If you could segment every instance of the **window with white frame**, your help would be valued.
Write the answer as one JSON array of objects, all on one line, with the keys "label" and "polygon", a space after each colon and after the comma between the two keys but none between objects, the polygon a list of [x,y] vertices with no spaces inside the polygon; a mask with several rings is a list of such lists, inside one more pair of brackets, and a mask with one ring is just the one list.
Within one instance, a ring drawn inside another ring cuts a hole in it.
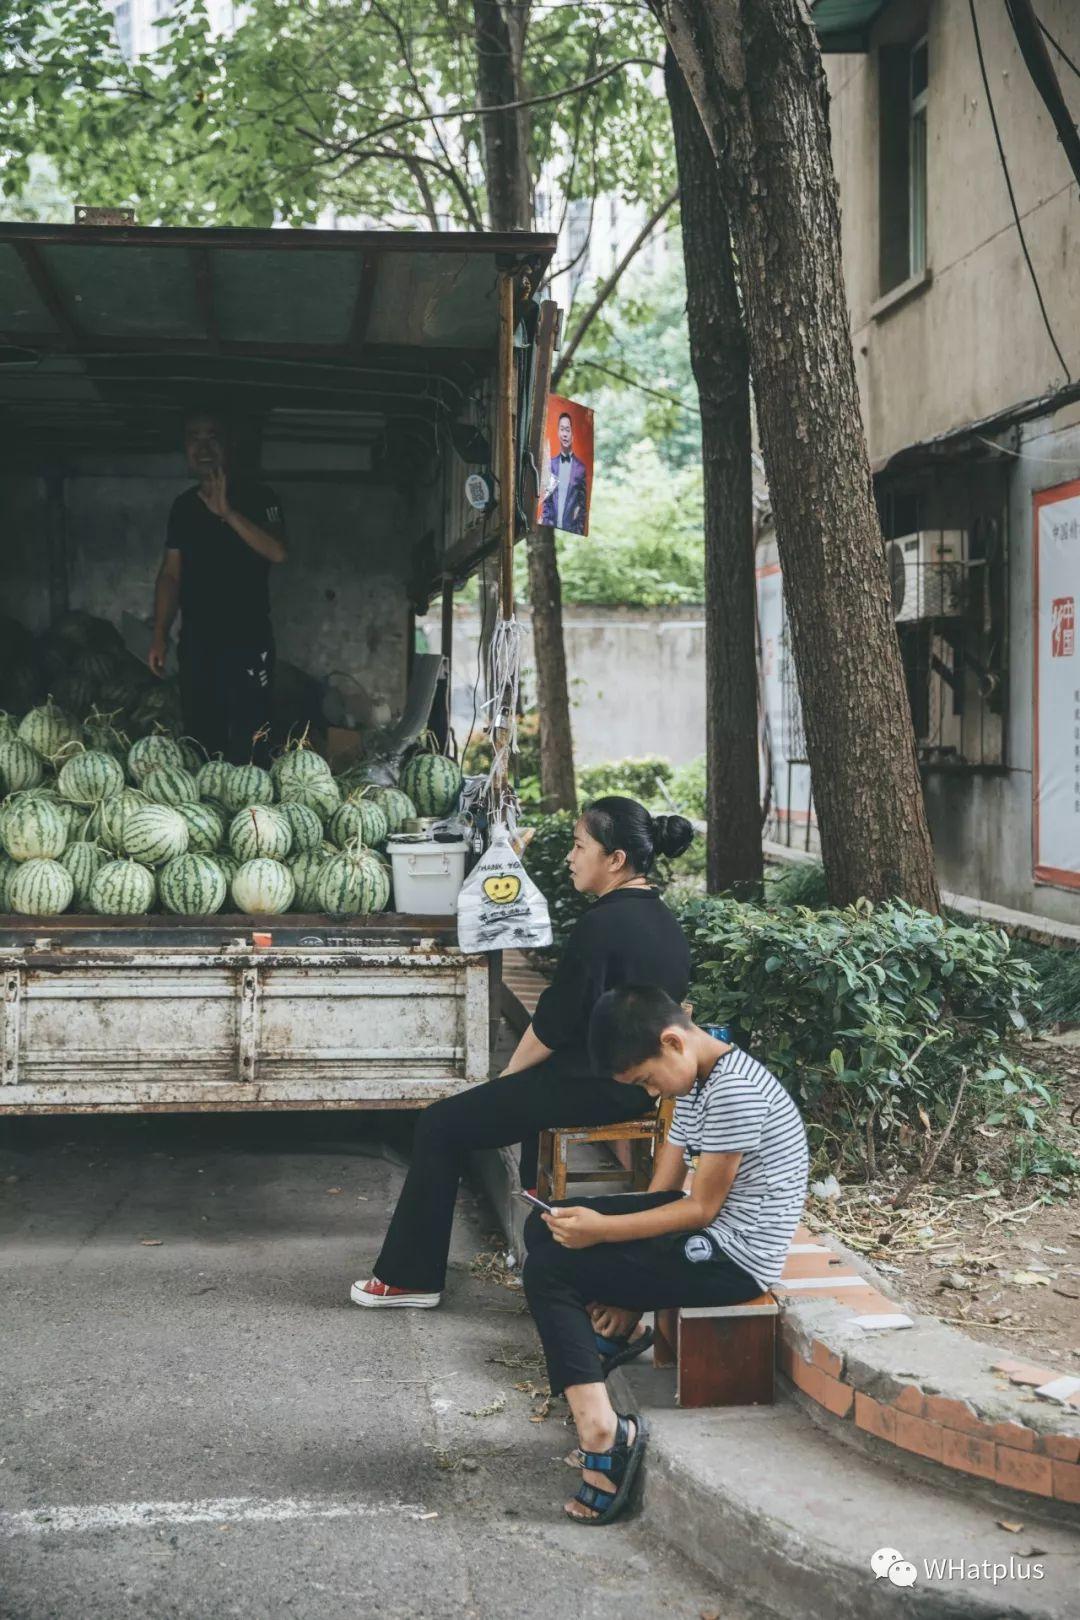
[{"label": "window with white frame", "polygon": [[912,44],[883,46],[878,53],[879,83],[879,282],[882,295],[927,269],[927,128],[929,85],[928,39],[923,35]]}]

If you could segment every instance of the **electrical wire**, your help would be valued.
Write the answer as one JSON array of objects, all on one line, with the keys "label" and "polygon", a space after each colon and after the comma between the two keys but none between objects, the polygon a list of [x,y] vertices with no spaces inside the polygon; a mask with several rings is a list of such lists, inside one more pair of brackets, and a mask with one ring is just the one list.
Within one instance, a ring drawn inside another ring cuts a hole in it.
[{"label": "electrical wire", "polygon": [[1066,52],[1059,42],[1051,33],[1042,21],[1036,18],[1037,25],[1046,39],[1074,74],[1080,77],[1080,67]]},{"label": "electrical wire", "polygon": [[1005,153],[987,71],[974,0],[968,0],[969,9],[975,42],[978,61],[999,158],[1005,180],[1014,219],[1023,254],[1035,292],[1046,331],[1067,380],[1072,381],[1071,373],[1053,331],[1025,236]]}]

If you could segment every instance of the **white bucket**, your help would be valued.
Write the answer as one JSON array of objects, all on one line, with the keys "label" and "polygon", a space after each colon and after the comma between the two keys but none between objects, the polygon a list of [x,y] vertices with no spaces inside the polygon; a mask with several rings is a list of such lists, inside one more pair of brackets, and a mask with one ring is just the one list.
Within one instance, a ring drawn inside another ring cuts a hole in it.
[{"label": "white bucket", "polygon": [[456,915],[458,895],[464,881],[468,844],[464,841],[445,843],[432,840],[400,842],[391,838],[386,845],[393,872],[394,908],[396,913],[419,915]]}]

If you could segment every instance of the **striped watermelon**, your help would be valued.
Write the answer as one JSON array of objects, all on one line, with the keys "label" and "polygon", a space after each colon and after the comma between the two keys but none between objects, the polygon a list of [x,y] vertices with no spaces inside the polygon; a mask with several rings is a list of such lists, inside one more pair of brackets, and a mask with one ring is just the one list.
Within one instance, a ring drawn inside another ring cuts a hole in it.
[{"label": "striped watermelon", "polygon": [[306,806],[296,802],[288,802],[276,807],[278,811],[288,822],[292,836],[291,852],[295,853],[316,850],[320,847],[323,837],[323,829],[321,821],[316,812]]},{"label": "striped watermelon", "polygon": [[390,899],[390,881],[384,865],[372,852],[354,844],[347,850],[328,859],[318,876],[315,890],[320,909],[336,916],[371,913],[384,910]]},{"label": "striped watermelon", "polygon": [[295,894],[295,885],[293,874],[283,862],[263,857],[250,860],[240,865],[232,880],[231,891],[234,904],[240,912],[259,915],[283,913],[289,909]]},{"label": "striped watermelon", "polygon": [[5,853],[0,853],[0,913],[8,913],[11,909],[11,898],[10,894],[11,886],[14,877],[20,869],[20,865]]},{"label": "striped watermelon", "polygon": [[282,802],[287,803],[292,802],[301,804],[314,811],[325,824],[342,803],[342,797],[337,782],[332,778],[320,778],[304,784],[285,786],[281,793]]},{"label": "striped watermelon", "polygon": [[55,803],[44,795],[28,792],[16,796],[5,805],[0,822],[0,842],[9,856],[18,861],[39,860],[56,861],[67,843],[67,821]]},{"label": "striped watermelon", "polygon": [[121,710],[103,711],[94,706],[84,722],[83,728],[87,746],[91,751],[107,753],[119,762],[123,767],[126,763],[130,742],[116,724]]},{"label": "striped watermelon", "polygon": [[333,775],[326,760],[301,740],[289,747],[271,766],[271,775],[280,796],[284,797],[285,787],[301,787],[308,783],[330,779]]},{"label": "striped watermelon", "polygon": [[227,886],[231,889],[232,879],[241,864],[227,851],[218,849],[211,857],[219,867],[226,881]]},{"label": "striped watermelon", "polygon": [[17,719],[4,710],[0,710],[0,743],[11,741],[17,737]]},{"label": "striped watermelon", "polygon": [[45,774],[42,759],[30,745],[18,737],[0,743],[0,793],[6,794],[34,787],[42,782]]},{"label": "striped watermelon", "polygon": [[199,798],[212,801],[225,806],[226,785],[233,768],[226,760],[216,758],[208,761],[196,771],[196,781]]},{"label": "striped watermelon", "polygon": [[124,819],[122,846],[124,854],[146,866],[157,866],[187,851],[189,839],[187,823],[173,807],[156,804],[145,804]]},{"label": "striped watermelon", "polygon": [[173,806],[194,801],[198,798],[198,789],[194,777],[182,767],[163,767],[159,766],[148,772],[142,779],[141,789],[152,802]]},{"label": "striped watermelon", "polygon": [[22,863],[10,883],[10,900],[13,911],[25,916],[43,916],[61,914],[71,902],[74,892],[74,884],[71,875],[59,861],[48,859],[30,859]]},{"label": "striped watermelon", "polygon": [[135,784],[141,786],[144,778],[152,771],[159,768],[184,769],[184,757],[181,749],[174,739],[162,733],[152,733],[137,740],[129,750],[127,764],[129,776]]},{"label": "striped watermelon", "polygon": [[67,760],[60,770],[57,780],[60,795],[74,804],[86,806],[94,805],[124,788],[124,774],[116,759],[109,753],[91,750],[75,754]]},{"label": "striped watermelon", "polygon": [[93,881],[99,871],[110,859],[109,853],[96,843],[77,841],[69,844],[60,857],[60,863],[71,875],[74,887],[73,904],[77,911],[87,910]]},{"label": "striped watermelon", "polygon": [[274,785],[269,773],[254,765],[230,767],[229,774],[224,780],[224,793],[222,801],[226,809],[233,813],[250,806],[272,804],[274,797]]},{"label": "striped watermelon", "polygon": [[319,908],[317,893],[318,878],[330,857],[329,853],[320,846],[303,852],[291,859],[288,864],[294,879],[296,890],[291,909],[304,913],[311,913]]},{"label": "striped watermelon", "polygon": [[150,911],[156,899],[156,886],[153,873],[145,866],[131,859],[117,859],[109,862],[100,869],[91,885],[89,899],[91,910],[100,915],[139,915]]},{"label": "striped watermelon", "polygon": [[190,853],[175,858],[164,866],[158,876],[158,890],[161,902],[166,910],[178,915],[203,916],[218,912],[225,901],[227,889],[226,881],[219,865],[206,854]]},{"label": "striped watermelon", "polygon": [[224,823],[222,817],[211,804],[200,802],[178,803],[174,807],[186,822],[189,834],[189,851],[197,853],[211,853],[217,850],[224,837]]},{"label": "striped watermelon", "polygon": [[462,787],[462,774],[458,764],[442,755],[434,753],[421,753],[413,756],[401,770],[399,786],[412,800],[420,817],[445,817],[457,807]]},{"label": "striped watermelon", "polygon": [[127,819],[134,811],[144,808],[147,802],[143,794],[137,789],[125,788],[120,792],[103,801],[92,815],[91,822],[95,837],[110,851],[118,853],[122,850]]},{"label": "striped watermelon", "polygon": [[332,840],[342,848],[355,839],[370,847],[385,842],[388,832],[387,819],[383,812],[373,800],[367,797],[350,797],[331,818],[328,830]]},{"label": "striped watermelon", "polygon": [[194,739],[189,737],[179,737],[177,743],[183,758],[183,766],[192,776],[196,776],[206,761],[206,752]]},{"label": "striped watermelon", "polygon": [[44,759],[53,759],[66,745],[80,740],[80,729],[76,721],[54,703],[51,698],[45,704],[28,712],[23,718],[18,728],[18,737]]},{"label": "striped watermelon", "polygon": [[370,787],[367,795],[384,813],[388,826],[388,837],[400,831],[406,821],[417,817],[417,808],[407,794],[399,788],[388,786],[375,785]]},{"label": "striped watermelon", "polygon": [[242,862],[251,861],[261,856],[283,861],[292,848],[292,834],[289,822],[277,806],[253,805],[240,810],[233,818],[229,827],[228,842],[231,853]]}]

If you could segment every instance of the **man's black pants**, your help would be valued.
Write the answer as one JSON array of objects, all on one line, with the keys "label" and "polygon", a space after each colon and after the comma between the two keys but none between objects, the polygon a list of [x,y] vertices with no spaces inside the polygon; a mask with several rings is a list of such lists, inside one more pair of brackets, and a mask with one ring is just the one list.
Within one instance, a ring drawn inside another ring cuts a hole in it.
[{"label": "man's black pants", "polygon": [[[558,1245],[538,1211],[533,1211],[525,1225],[527,1253],[523,1276],[525,1291],[544,1349],[551,1392],[558,1395],[571,1386],[604,1381],[587,1306],[595,1302],[641,1311],[670,1307],[735,1304],[762,1294],[761,1284],[723,1252],[711,1234],[686,1231],[617,1244],[603,1243],[575,1251]],[[681,1192],[671,1191],[563,1200],[563,1206],[585,1206],[610,1215],[636,1213],[681,1199]]]},{"label": "man's black pants", "polygon": [[246,764],[251,760],[265,767],[269,762],[269,737],[253,744],[253,738],[271,722],[275,653],[272,640],[256,646],[221,646],[202,637],[181,636],[179,651],[179,678],[185,733],[200,743],[210,757],[220,755],[233,764]]},{"label": "man's black pants", "polygon": [[[646,1114],[655,1104],[640,1088],[580,1074],[571,1063],[555,1054],[544,1062],[506,1078],[499,1078],[431,1105],[421,1113],[416,1125],[410,1168],[373,1273],[384,1283],[425,1293],[443,1289],[457,1189],[471,1150],[531,1143],[542,1128],[613,1124]],[[523,1163],[523,1185],[532,1185],[535,1178],[535,1146]]]}]

